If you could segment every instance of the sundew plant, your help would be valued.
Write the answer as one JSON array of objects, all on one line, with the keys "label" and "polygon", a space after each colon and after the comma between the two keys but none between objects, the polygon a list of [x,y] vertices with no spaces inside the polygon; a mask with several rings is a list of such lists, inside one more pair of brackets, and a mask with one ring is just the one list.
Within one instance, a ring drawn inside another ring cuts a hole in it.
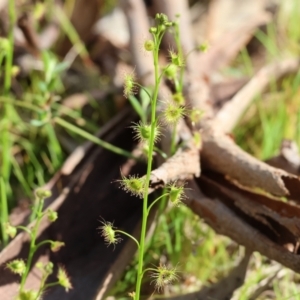
[{"label": "sundew plant", "polygon": [[[114,227],[111,222],[103,221],[100,228],[103,237],[106,243],[115,247],[121,240],[121,234],[128,236],[136,243],[138,250],[138,262],[136,284],[135,291],[129,294],[135,300],[139,300],[141,296],[141,288],[143,277],[147,274],[155,286],[156,290],[160,290],[166,285],[174,283],[178,278],[177,269],[160,263],[158,267],[150,268],[145,268],[144,264],[145,244],[147,221],[150,212],[154,205],[161,200],[166,199],[177,208],[185,197],[184,192],[184,184],[175,182],[169,183],[163,190],[162,194],[149,205],[148,199],[150,180],[150,176],[153,165],[153,157],[155,152],[163,153],[156,146],[160,139],[163,125],[172,130],[172,137],[170,153],[174,154],[176,150],[176,127],[179,122],[187,113],[184,103],[184,98],[182,93],[183,87],[183,75],[184,61],[182,52],[179,42],[179,34],[178,23],[169,21],[167,16],[163,14],[157,14],[155,18],[156,26],[149,29],[152,38],[145,41],[143,45],[145,51],[152,53],[154,69],[154,88],[150,91],[137,83],[134,74],[127,75],[124,79],[124,94],[133,103],[132,97],[140,87],[150,99],[151,112],[150,113],[150,118],[142,117],[141,108],[135,100],[134,106],[141,118],[140,122],[133,124],[134,138],[139,141],[145,151],[147,159],[147,171],[145,176],[139,177],[134,175],[126,177],[121,175],[120,185],[127,192],[142,199],[143,203],[142,225],[139,241],[129,234]],[[173,32],[178,51],[169,50],[169,56],[170,62],[164,67],[160,67],[158,60],[161,42],[163,37],[167,30]],[[174,92],[170,100],[162,102],[163,109],[158,117],[157,113],[158,99],[160,86],[164,79],[171,81],[174,87]]]},{"label": "sundew plant", "polygon": [[35,290],[31,289],[26,289],[25,285],[28,278],[29,272],[33,264],[33,257],[37,250],[42,246],[48,244],[50,247],[51,251],[56,252],[60,250],[60,248],[64,246],[64,243],[60,241],[46,240],[37,243],[38,232],[42,220],[45,216],[51,223],[56,221],[58,217],[57,212],[50,209],[43,211],[44,203],[45,199],[51,196],[51,192],[47,190],[39,189],[36,192],[36,204],[33,208],[33,215],[35,216],[34,223],[32,227],[17,226],[15,227],[6,222],[5,227],[5,232],[13,239],[16,235],[18,230],[23,230],[29,235],[30,243],[28,256],[26,262],[21,259],[16,259],[11,261],[6,264],[7,268],[12,272],[19,275],[21,278],[19,289],[16,298],[18,300],[40,300],[47,289],[51,287],[59,285],[65,288],[68,292],[72,287],[70,280],[65,270],[62,266],[58,266],[57,281],[49,283],[46,282],[49,276],[53,273],[54,265],[50,261],[46,263],[39,262],[35,265],[40,271],[42,275],[40,281],[39,287]]}]

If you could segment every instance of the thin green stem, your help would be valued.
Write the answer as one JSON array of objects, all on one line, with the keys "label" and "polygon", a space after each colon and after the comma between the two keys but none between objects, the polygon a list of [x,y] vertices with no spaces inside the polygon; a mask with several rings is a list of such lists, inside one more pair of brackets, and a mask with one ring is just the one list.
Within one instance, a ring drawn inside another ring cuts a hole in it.
[{"label": "thin green stem", "polygon": [[8,235],[6,232],[5,227],[5,223],[9,222],[8,221],[8,209],[7,204],[6,189],[5,182],[2,176],[0,178],[0,188],[1,206],[1,224],[2,236],[3,244],[4,248],[7,244],[8,242]]},{"label": "thin green stem", "polygon": [[170,194],[166,193],[162,195],[156,199],[150,204],[152,205],[149,205],[148,209],[147,214],[149,214],[151,209],[155,204],[156,203],[160,200],[162,199],[160,198],[162,198],[169,195]]},{"label": "thin green stem", "polygon": [[15,228],[20,229],[26,232],[30,235],[30,239],[32,237],[32,233],[30,229],[24,226],[20,226],[22,225],[18,226]]},{"label": "thin green stem", "polygon": [[163,77],[167,70],[171,65],[172,64],[168,64],[162,71],[159,77],[159,81],[160,81],[162,77]]},{"label": "thin green stem", "polygon": [[32,222],[36,219],[37,215],[37,204],[39,200],[38,197],[35,197],[34,202],[33,200],[32,211],[30,215],[30,219],[29,217],[30,222]]},{"label": "thin green stem", "polygon": [[[136,286],[136,296],[135,300],[139,300],[140,298],[141,282],[142,284],[143,272],[144,254],[146,231],[147,226],[148,206],[148,196],[150,177],[151,172],[152,168],[153,157],[154,145],[155,129],[156,125],[156,109],[159,87],[160,81],[158,59],[158,55],[160,43],[162,36],[159,36],[158,41],[156,44],[155,51],[153,51],[154,67],[155,84],[153,96],[151,103],[151,132],[150,137],[147,170],[145,183],[145,187],[143,203],[143,214],[141,234],[140,243],[140,247],[138,263],[138,270]],[[155,41],[156,39],[154,35]]]},{"label": "thin green stem", "polygon": [[[176,25],[175,26],[175,33],[174,35],[175,41],[177,48],[178,54],[181,59],[183,59],[183,53],[180,41],[180,32],[178,24]],[[182,67],[181,66],[180,71],[179,85],[179,89],[182,93],[183,87],[183,82],[184,72],[184,68]]]},{"label": "thin green stem", "polygon": [[40,244],[35,245],[34,251],[35,251],[40,247],[44,245],[50,243],[48,244],[52,244],[54,242],[51,240],[45,240],[39,243]]},{"label": "thin green stem", "polygon": [[174,127],[172,132],[171,141],[170,154],[171,156],[175,154],[176,148],[176,135],[177,137],[176,133],[178,132],[176,132],[177,122]]},{"label": "thin green stem", "polygon": [[71,131],[100,146],[110,151],[120,155],[138,160],[138,158],[137,158],[129,152],[111,144],[102,140],[91,134],[73,125],[58,117],[57,116],[54,120],[56,124],[57,124]]},{"label": "thin green stem", "polygon": [[45,283],[47,279],[49,276],[49,274],[45,274],[47,275],[43,275],[41,280],[40,285],[37,296],[36,300],[37,299],[39,299],[39,298],[43,292],[46,288],[46,287]]},{"label": "thin green stem", "polygon": [[155,271],[153,272],[157,271],[157,269],[151,268],[147,268],[143,270],[143,276],[146,272],[151,271]]},{"label": "thin green stem", "polygon": [[167,154],[157,147],[155,145],[154,150],[158,153],[165,159],[169,158],[168,157]]},{"label": "thin green stem", "polygon": [[138,83],[135,84],[147,93],[146,94],[149,96],[150,100],[152,97],[146,88]]},{"label": "thin green stem", "polygon": [[49,283],[45,285],[44,286],[44,290],[50,287],[52,287],[56,285],[60,285],[59,281],[51,283]]},{"label": "thin green stem", "polygon": [[43,216],[42,211],[44,203],[44,199],[40,199],[37,209],[37,220],[33,228],[31,233],[31,237],[29,253],[26,265],[26,269],[22,277],[19,291],[19,295],[20,295],[24,288],[25,283],[28,276],[29,272],[32,262],[33,256],[35,252],[36,248],[35,242],[36,242],[37,235],[39,226]]},{"label": "thin green stem", "polygon": [[136,240],[138,239],[136,239],[131,235],[121,230],[115,230],[116,234],[118,232],[129,237],[131,239],[137,244],[138,250],[140,247],[140,245],[138,241]]}]

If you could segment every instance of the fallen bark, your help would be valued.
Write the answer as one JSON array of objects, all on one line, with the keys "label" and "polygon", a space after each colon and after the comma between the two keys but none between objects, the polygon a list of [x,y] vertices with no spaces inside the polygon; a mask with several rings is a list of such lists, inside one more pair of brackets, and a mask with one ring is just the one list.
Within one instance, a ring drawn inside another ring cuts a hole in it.
[{"label": "fallen bark", "polygon": [[279,196],[286,196],[299,201],[300,197],[297,191],[297,186],[300,187],[300,179],[296,176],[279,169],[274,168],[260,161],[244,151],[240,147],[235,144],[233,140],[222,131],[213,123],[210,127],[208,125],[202,132],[203,148],[201,154],[201,160],[205,167],[225,175],[236,181],[240,184],[248,187],[261,189],[268,193]]},{"label": "fallen bark", "polygon": [[163,187],[172,182],[188,180],[193,178],[193,176],[200,177],[200,170],[199,149],[192,144],[184,149],[180,149],[169,159],[156,169],[151,172],[150,183],[150,188],[155,189],[161,187]]},{"label": "fallen bark", "polygon": [[203,194],[200,190],[195,181],[191,181],[187,192],[189,199],[187,202],[188,206],[197,214],[201,216],[217,233],[225,235],[231,238],[240,244],[244,246],[249,250],[257,251],[269,258],[275,260],[280,263],[296,272],[300,272],[300,256],[285,249],[281,246],[274,242],[247,223],[243,219],[239,217],[229,208],[217,198],[212,199],[205,196]]}]

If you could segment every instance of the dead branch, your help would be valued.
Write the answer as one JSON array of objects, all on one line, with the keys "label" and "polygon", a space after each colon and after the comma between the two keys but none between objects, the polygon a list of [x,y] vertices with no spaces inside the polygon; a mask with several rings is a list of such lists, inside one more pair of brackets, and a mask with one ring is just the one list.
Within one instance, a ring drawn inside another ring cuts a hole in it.
[{"label": "dead branch", "polygon": [[282,77],[288,74],[294,73],[298,71],[300,64],[300,59],[287,59],[282,61],[271,64],[262,68],[229,102],[227,102],[224,106],[218,113],[215,117],[215,122],[222,128],[224,132],[230,132],[234,128],[237,123],[239,119],[256,95],[258,95],[264,91],[272,80],[276,81]]},{"label": "dead branch", "polygon": [[[222,200],[224,199],[224,203],[229,207],[233,209],[237,208],[242,215],[243,211],[248,217],[257,221],[257,223],[251,225],[255,228],[259,229],[263,232],[268,231],[272,237],[277,243],[282,245],[290,251],[297,251],[298,243],[298,238],[300,235],[300,208],[288,202],[283,202],[278,198],[256,193],[250,190],[244,190],[236,186],[222,176],[215,173],[206,172],[198,182],[205,193],[210,196],[217,197]],[[263,228],[265,226],[268,228]]]},{"label": "dead branch", "polygon": [[297,144],[293,141],[286,139],[282,141],[279,155],[278,155],[267,160],[266,163],[274,167],[284,170],[289,173],[300,176],[300,157],[299,150]]},{"label": "dead branch", "polygon": [[207,198],[200,190],[195,181],[191,181],[187,193],[189,197],[187,204],[195,213],[204,218],[207,223],[218,233],[228,236],[240,244],[245,246],[248,250],[258,251],[262,254],[274,260],[297,272],[300,272],[300,256],[290,252],[269,239],[268,237],[256,230],[239,217],[217,198],[213,199]]},{"label": "dead branch", "polygon": [[193,176],[200,177],[200,172],[199,149],[192,144],[184,149],[179,149],[174,156],[169,159],[159,167],[151,172],[150,183],[151,188],[155,189],[159,187],[163,187],[169,183],[179,180],[187,180],[193,178]]},{"label": "dead branch", "polygon": [[211,127],[207,126],[203,131],[202,136],[203,142],[203,146],[201,159],[207,168],[214,170],[231,178],[237,181],[241,184],[250,187],[257,187],[271,194],[279,196],[288,196],[297,200],[300,196],[295,193],[293,185],[300,185],[299,178],[284,171],[272,167],[260,161],[247,153],[237,146],[231,138],[223,133],[223,131],[218,129],[212,123]]}]

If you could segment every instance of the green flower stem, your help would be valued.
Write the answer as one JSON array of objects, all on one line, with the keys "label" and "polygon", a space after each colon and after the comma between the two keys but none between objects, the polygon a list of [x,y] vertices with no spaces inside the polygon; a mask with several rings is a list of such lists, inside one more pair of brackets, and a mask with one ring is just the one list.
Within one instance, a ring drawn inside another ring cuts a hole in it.
[{"label": "green flower stem", "polygon": [[35,197],[33,205],[33,207],[32,211],[30,215],[30,222],[33,222],[37,217],[37,210],[35,209],[37,206],[39,199],[38,197]]},{"label": "green flower stem", "polygon": [[138,158],[137,158],[129,152],[111,144],[102,140],[91,134],[73,125],[58,117],[57,116],[54,120],[56,124],[57,124],[71,131],[100,146],[110,151],[120,155],[138,160]]},{"label": "green flower stem", "polygon": [[34,252],[40,247],[43,245],[48,244],[48,243],[51,244],[54,242],[51,240],[45,240],[39,243],[40,244],[35,245]]},{"label": "green flower stem", "polygon": [[140,248],[138,260],[138,271],[137,276],[135,296],[135,300],[140,300],[140,294],[141,286],[143,275],[143,268],[145,241],[147,224],[148,208],[148,195],[150,179],[150,174],[151,174],[153,158],[154,144],[155,135],[156,119],[156,110],[158,94],[160,82],[159,69],[158,60],[158,56],[160,43],[162,39],[163,34],[158,34],[157,37],[154,34],[153,36],[155,44],[155,50],[153,51],[154,67],[155,84],[154,91],[151,103],[151,132],[150,136],[148,158],[147,171],[146,175],[144,196],[143,203],[143,214],[141,234],[140,241]]},{"label": "green flower stem", "polygon": [[136,239],[131,235],[121,230],[115,230],[116,234],[117,232],[127,236],[134,241],[137,245],[138,249],[140,249],[140,245],[138,241],[136,240],[138,239]]},{"label": "green flower stem", "polygon": [[[47,284],[46,286],[45,283],[47,279],[49,276],[49,274],[47,274],[43,276],[41,280],[40,285],[38,292],[37,297],[36,299],[40,299],[39,298],[43,292],[46,288]],[[60,283],[55,283],[58,284]]]},{"label": "green flower stem", "polygon": [[180,92],[182,92],[182,88],[180,83],[176,77],[174,78],[173,78],[175,86],[175,89],[177,93]]},{"label": "green flower stem", "polygon": [[15,228],[20,229],[26,232],[30,235],[31,238],[32,236],[32,231],[26,227],[24,226],[18,226]]},{"label": "green flower stem", "polygon": [[153,268],[147,268],[143,270],[143,276],[146,272],[150,271],[157,272],[157,269]]},{"label": "green flower stem", "polygon": [[[175,27],[175,32],[174,37],[177,48],[178,53],[179,57],[181,57],[183,60],[183,53],[180,41],[180,32],[178,24],[176,24]],[[184,90],[183,89],[183,82],[184,72],[184,68],[180,68],[179,88],[180,91]]]},{"label": "green flower stem", "polygon": [[149,205],[147,213],[149,215],[151,209],[155,204],[156,203],[160,200],[166,196],[170,195],[168,194],[170,193],[165,193],[159,197],[152,202],[151,205]]},{"label": "green flower stem", "polygon": [[[176,78],[174,78],[175,89],[177,93],[182,93],[183,89],[183,81],[184,69],[182,66],[180,69],[180,73],[179,80]],[[180,41],[180,35],[179,26],[177,25],[175,25],[175,36],[174,34],[175,41],[177,48],[179,57],[183,58],[183,53]],[[175,154],[176,148],[176,131],[177,123],[174,128],[173,128],[171,140],[171,149],[170,147],[171,156]]]},{"label": "green flower stem", "polygon": [[43,290],[45,290],[50,287],[57,286],[55,285],[60,285],[59,281],[56,282],[50,283],[49,283],[45,285],[44,284]]},{"label": "green flower stem", "polygon": [[4,177],[0,177],[0,188],[1,206],[1,227],[3,244],[4,248],[7,244],[8,242],[8,235],[5,229],[5,225],[8,221],[8,209],[7,204],[6,189],[5,182],[3,178]]},{"label": "green flower stem", "polygon": [[169,158],[168,157],[167,154],[155,146],[154,145],[154,150],[158,153],[165,159]]},{"label": "green flower stem", "polygon": [[150,100],[152,98],[150,94],[146,88],[140,84],[138,83],[135,84],[147,93],[146,94],[149,96]]},{"label": "green flower stem", "polygon": [[172,131],[171,141],[170,154],[171,156],[175,154],[176,148],[176,134],[177,122],[174,126],[174,127]]},{"label": "green flower stem", "polygon": [[31,233],[31,237],[29,253],[26,265],[26,269],[22,277],[19,291],[19,295],[20,295],[24,288],[24,285],[28,276],[29,271],[32,263],[33,256],[35,252],[36,248],[36,246],[35,244],[38,232],[38,229],[43,216],[42,211],[44,204],[44,199],[40,199],[37,209],[37,220],[33,228]]}]

